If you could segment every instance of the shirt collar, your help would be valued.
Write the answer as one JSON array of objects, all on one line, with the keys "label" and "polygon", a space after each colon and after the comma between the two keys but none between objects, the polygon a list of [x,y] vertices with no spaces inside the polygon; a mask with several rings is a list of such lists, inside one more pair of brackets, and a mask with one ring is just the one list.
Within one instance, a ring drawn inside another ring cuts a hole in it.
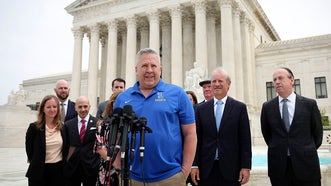
[{"label": "shirt collar", "polygon": [[[225,97],[221,99],[224,105],[225,105],[226,101],[228,96],[225,96]],[[213,99],[214,99],[214,105],[216,105],[218,100],[215,96]]]},{"label": "shirt collar", "polygon": [[84,119],[86,122],[87,123],[88,123],[90,115],[88,114],[85,118],[81,118],[78,114],[77,118],[78,116],[78,120],[79,122]]},{"label": "shirt collar", "polygon": [[67,106],[68,104],[69,99],[67,99],[63,102],[61,102],[59,99],[60,104],[63,103],[63,104]]},{"label": "shirt collar", "polygon": [[296,98],[296,94],[293,92],[286,98],[284,98],[280,96],[277,97],[279,97],[278,102],[279,100],[279,103],[283,101],[283,99],[288,99],[288,101],[294,103]]},{"label": "shirt collar", "polygon": [[[157,92],[164,92],[164,86],[162,85],[165,85],[164,81],[160,78],[159,82],[157,84],[153,89],[152,92],[156,91]],[[134,89],[133,93],[141,92],[139,88],[139,84],[140,84],[138,80],[134,85],[133,88]]]}]

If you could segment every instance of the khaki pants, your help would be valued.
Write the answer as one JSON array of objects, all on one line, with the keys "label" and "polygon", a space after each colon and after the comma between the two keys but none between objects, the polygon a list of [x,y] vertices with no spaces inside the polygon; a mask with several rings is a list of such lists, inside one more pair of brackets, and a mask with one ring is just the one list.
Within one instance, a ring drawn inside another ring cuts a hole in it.
[{"label": "khaki pants", "polygon": [[185,186],[186,184],[186,179],[182,171],[181,171],[176,174],[168,178],[157,182],[145,183],[134,180],[131,180],[132,186]]}]

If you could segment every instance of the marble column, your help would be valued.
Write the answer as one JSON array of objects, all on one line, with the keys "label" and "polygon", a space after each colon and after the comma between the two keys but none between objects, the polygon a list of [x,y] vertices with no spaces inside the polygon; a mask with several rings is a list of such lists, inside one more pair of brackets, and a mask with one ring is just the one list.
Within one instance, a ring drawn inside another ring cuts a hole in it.
[{"label": "marble column", "polygon": [[160,27],[159,18],[159,14],[158,10],[152,10],[147,12],[148,16],[149,24],[149,30],[150,36],[149,43],[149,47],[153,49],[159,53],[160,45]]},{"label": "marble column", "polygon": [[189,13],[185,13],[183,17],[183,60],[183,74],[184,74],[188,71],[193,68],[193,64],[195,60],[194,54],[195,54],[194,48],[194,44],[193,25],[193,20]]},{"label": "marble column", "polygon": [[253,106],[257,105],[257,101],[256,86],[257,88],[256,81],[256,71],[255,54],[255,48],[256,46],[254,41],[255,41],[254,29],[255,29],[254,23],[251,21],[249,25],[249,30],[250,48],[250,61],[251,71],[250,73],[252,77],[251,78],[251,86],[249,87],[249,91],[251,94],[250,93],[251,98],[250,98],[252,106],[255,107]]},{"label": "marble column", "polygon": [[81,85],[82,57],[83,41],[84,33],[81,28],[73,28],[72,31],[74,35],[74,52],[73,59],[72,76],[70,92],[70,97],[73,101],[74,100],[81,94]]},{"label": "marble column", "polygon": [[222,46],[221,30],[221,24],[219,19],[216,19],[215,25],[216,29],[216,49],[217,53],[216,51],[217,57],[216,66],[222,66],[222,48],[221,44]]},{"label": "marble column", "polygon": [[195,17],[195,44],[196,42],[195,49],[196,59],[195,61],[199,63],[204,69],[208,69],[208,65],[207,48],[207,32],[206,13],[206,2],[203,0],[196,0],[192,3],[194,3]]},{"label": "marble column", "polygon": [[216,46],[217,39],[216,34],[215,19],[216,15],[214,11],[214,10],[209,7],[208,9],[207,7],[207,42],[208,48],[207,52],[208,56],[208,68],[207,77],[209,77],[210,76],[212,71],[217,67],[217,44]]},{"label": "marble column", "polygon": [[[121,57],[120,66],[121,78],[122,76],[125,80],[126,66],[126,56],[127,46],[126,48],[127,42],[127,32],[123,30],[122,32],[121,30],[122,44],[122,52]],[[130,85],[126,83],[126,84],[130,86]]]},{"label": "marble column", "polygon": [[127,28],[127,35],[126,54],[126,65],[125,70],[126,68],[125,75],[125,79],[128,86],[132,86],[136,81],[135,72],[134,74],[135,65],[136,47],[137,39],[136,41],[137,35],[136,17],[134,16],[130,16],[126,18]]},{"label": "marble column", "polygon": [[106,71],[106,75],[107,76],[103,77],[106,81],[106,88],[105,93],[106,99],[108,99],[112,93],[112,86],[111,84],[114,78],[115,79],[117,76],[117,34],[118,30],[117,26],[118,22],[117,20],[111,20],[108,24],[108,54]]},{"label": "marble column", "polygon": [[248,19],[247,18],[245,14],[242,14],[241,17],[241,24],[242,30],[241,28],[242,44],[242,51],[243,71],[243,80],[244,90],[243,88],[244,96],[244,101],[246,104],[250,104],[252,103],[251,96],[249,92],[249,91],[251,84],[249,84],[253,81],[251,79],[252,75],[250,74],[251,72],[251,65],[250,67],[251,59],[250,45],[249,32],[249,28],[250,20]]},{"label": "marble column", "polygon": [[162,78],[165,82],[170,83],[171,81],[171,27],[170,18],[167,16],[163,16],[165,17],[162,17],[161,27],[162,43],[161,57],[162,73]]},{"label": "marble column", "polygon": [[148,27],[149,28],[147,24],[143,23],[140,26],[140,49],[146,48],[149,47],[149,31]]},{"label": "marble column", "polygon": [[235,87],[236,93],[236,98],[242,101],[244,100],[244,91],[242,91],[244,87],[243,82],[244,76],[243,78],[243,73],[242,54],[242,50],[241,41],[242,43],[241,35],[240,16],[241,11],[237,4],[234,10],[234,48],[235,48],[234,52],[235,62],[235,66],[236,68],[234,77],[236,81]]},{"label": "marble column", "polygon": [[121,70],[122,58],[123,54],[122,56],[122,39],[120,31],[118,30],[117,46],[117,58],[116,62],[117,66],[116,71],[117,77],[123,77],[124,80],[124,76],[122,76]]},{"label": "marble column", "polygon": [[170,8],[170,13],[172,22],[171,39],[171,83],[179,86],[183,87],[183,77],[182,70],[183,66],[182,53],[183,50],[182,45],[182,14],[181,10],[179,6],[174,7]]},{"label": "marble column", "polygon": [[[223,67],[228,73],[230,77],[234,77],[235,76],[235,72],[234,51],[234,42],[233,29],[233,25],[232,6],[233,0],[221,0],[220,2],[221,16],[221,22],[222,30],[221,28],[222,44],[222,63]],[[230,96],[236,97],[236,95],[235,88],[230,88],[229,93]],[[235,86],[236,84],[235,79],[232,79],[232,83],[231,84]]]},{"label": "marble column", "polygon": [[90,27],[91,34],[90,47],[89,55],[88,74],[88,87],[87,96],[90,102],[91,107],[90,112],[93,116],[96,112],[97,110],[97,106],[98,78],[98,70],[99,50],[99,37],[100,33],[99,28],[100,30],[99,25],[96,24]]},{"label": "marble column", "polygon": [[99,94],[99,102],[103,101],[103,100],[107,99],[106,96],[106,85],[107,81],[105,77],[106,77],[107,59],[108,41],[107,41],[108,39],[106,35],[102,35],[100,38],[101,48],[101,62],[100,73],[99,78],[98,78],[100,83]]}]

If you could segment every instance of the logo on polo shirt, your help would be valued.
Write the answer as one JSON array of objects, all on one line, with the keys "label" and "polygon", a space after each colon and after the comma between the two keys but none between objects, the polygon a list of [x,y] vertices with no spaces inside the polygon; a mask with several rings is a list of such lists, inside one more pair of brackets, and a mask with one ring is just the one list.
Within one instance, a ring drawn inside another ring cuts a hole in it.
[{"label": "logo on polo shirt", "polygon": [[167,100],[164,98],[163,92],[158,92],[157,95],[157,99],[156,97],[155,102],[163,102]]}]

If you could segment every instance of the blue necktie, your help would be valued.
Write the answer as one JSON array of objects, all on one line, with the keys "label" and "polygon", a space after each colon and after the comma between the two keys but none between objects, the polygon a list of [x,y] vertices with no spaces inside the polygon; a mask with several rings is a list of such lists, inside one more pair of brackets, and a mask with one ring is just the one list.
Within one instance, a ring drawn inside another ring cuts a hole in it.
[{"label": "blue necktie", "polygon": [[287,131],[289,131],[290,126],[289,115],[287,103],[288,99],[284,99],[282,100],[283,104],[282,112],[283,116],[282,118],[285,125]]},{"label": "blue necktie", "polygon": [[[216,121],[216,125],[218,133],[219,131],[220,126],[222,115],[222,108],[223,104],[222,100],[219,100],[215,103],[217,104],[216,109],[215,115]],[[218,160],[219,156],[218,158],[218,148],[216,148],[215,159],[216,160]]]},{"label": "blue necktie", "polygon": [[218,100],[216,104],[217,104],[216,109],[215,115],[216,121],[217,131],[219,131],[221,121],[222,115],[222,108],[223,104],[222,100]]}]

